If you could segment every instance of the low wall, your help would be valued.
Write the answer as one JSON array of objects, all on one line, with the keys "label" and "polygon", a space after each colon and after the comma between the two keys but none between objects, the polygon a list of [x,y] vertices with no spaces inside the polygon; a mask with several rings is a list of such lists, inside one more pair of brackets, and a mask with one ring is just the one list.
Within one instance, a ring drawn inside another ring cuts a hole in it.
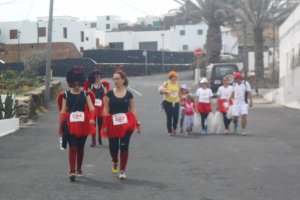
[{"label": "low wall", "polygon": [[1,137],[16,131],[19,129],[19,119],[17,118],[12,118],[10,119],[6,119],[0,120],[0,137]]},{"label": "low wall", "polygon": [[[41,87],[26,93],[22,96],[17,96],[16,99],[17,104],[16,115],[20,120],[21,123],[25,123],[31,119],[38,112],[36,111],[44,108],[45,104],[45,86],[44,86],[42,87]],[[61,83],[58,81],[53,81],[51,86],[50,89],[50,96],[52,99],[55,98],[55,91],[60,87]]]},{"label": "low wall", "polygon": [[280,88],[272,91],[264,95],[264,98],[268,101],[291,108],[296,109],[300,109],[300,100],[299,87],[289,87],[287,88]]}]

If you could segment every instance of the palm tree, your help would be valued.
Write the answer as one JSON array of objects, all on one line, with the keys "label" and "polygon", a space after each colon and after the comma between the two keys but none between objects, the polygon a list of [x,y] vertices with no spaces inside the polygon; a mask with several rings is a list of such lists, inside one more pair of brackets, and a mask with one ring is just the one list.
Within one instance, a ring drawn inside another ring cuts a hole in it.
[{"label": "palm tree", "polygon": [[296,6],[300,2],[297,0],[236,0],[230,4],[226,4],[222,3],[221,8],[225,10],[230,13],[232,13],[244,23],[252,30],[254,41],[255,63],[256,86],[258,87],[261,86],[264,78],[264,64],[263,60],[264,44],[264,30],[270,23],[274,22],[281,23],[290,13]]}]

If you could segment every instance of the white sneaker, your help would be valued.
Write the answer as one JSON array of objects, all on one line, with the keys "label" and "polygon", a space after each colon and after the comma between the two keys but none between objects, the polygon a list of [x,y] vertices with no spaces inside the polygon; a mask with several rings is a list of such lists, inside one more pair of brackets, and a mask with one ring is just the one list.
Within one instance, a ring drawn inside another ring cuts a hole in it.
[{"label": "white sneaker", "polygon": [[246,136],[248,133],[244,130],[241,131],[241,136]]}]

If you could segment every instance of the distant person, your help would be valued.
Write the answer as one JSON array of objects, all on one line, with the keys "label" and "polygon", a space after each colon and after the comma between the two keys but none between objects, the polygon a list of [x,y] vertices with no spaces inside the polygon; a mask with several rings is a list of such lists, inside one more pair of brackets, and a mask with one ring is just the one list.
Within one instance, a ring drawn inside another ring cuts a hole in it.
[{"label": "distant person", "polygon": [[163,83],[159,88],[160,94],[164,94],[163,107],[165,111],[167,119],[167,127],[168,133],[171,137],[172,136],[176,135],[177,126],[179,117],[180,97],[180,86],[178,82],[177,81],[178,77],[178,73],[174,71],[172,71],[168,73],[169,80]]},{"label": "distant person", "polygon": [[[241,123],[242,128],[241,133],[241,135],[247,135],[246,129],[247,123],[248,108],[253,106],[253,103],[251,91],[251,87],[249,83],[243,80],[243,75],[240,73],[235,73],[234,75],[233,92],[231,96],[231,99],[233,99],[233,104],[232,111],[234,126],[234,132],[237,133],[238,125],[238,119],[241,115],[242,118]],[[251,100],[250,101],[250,102],[247,101]]]},{"label": "distant person", "polygon": [[184,113],[185,117],[184,118],[186,130],[186,133],[191,136],[193,128],[194,124],[194,120],[195,106],[193,97],[191,95],[187,95],[184,104]]},{"label": "distant person", "polygon": [[189,89],[186,84],[182,84],[180,90],[181,95],[180,102],[181,106],[180,107],[180,121],[179,119],[180,125],[180,133],[183,133],[184,132],[183,128],[185,117],[185,106],[186,98],[189,93]]},{"label": "distant person", "polygon": [[201,134],[206,134],[208,133],[207,120],[209,114],[212,110],[212,105],[211,107],[213,94],[211,89],[209,88],[208,87],[208,81],[206,78],[202,78],[200,82],[200,88],[198,88],[195,95],[196,95],[196,99],[195,99],[197,103],[196,110],[197,113],[200,113],[201,117],[201,123],[202,127]]},{"label": "distant person", "polygon": [[[104,119],[102,131],[103,136],[108,137],[109,141],[109,148],[112,162],[112,173],[115,174],[119,172],[119,179],[127,179],[126,169],[129,153],[129,145],[132,134],[137,127],[139,135],[141,132],[141,126],[137,119],[135,108],[135,104],[133,94],[127,90],[128,83],[129,81],[126,74],[122,71],[116,71],[113,76],[113,81],[115,86],[112,90],[108,91],[104,99],[104,106],[103,119]],[[120,168],[118,163],[119,152],[120,150]]]},{"label": "distant person", "polygon": [[218,111],[222,113],[223,114],[223,118],[225,129],[225,134],[228,134],[229,132],[229,128],[231,121],[232,120],[227,118],[227,113],[230,105],[231,107],[232,103],[232,100],[230,99],[233,91],[233,88],[230,84],[229,86],[229,81],[227,77],[224,77],[223,80],[223,85],[219,87],[217,93]]},{"label": "distant person", "polygon": [[98,129],[97,129],[98,135],[97,133],[96,134],[92,134],[92,142],[91,147],[95,147],[96,146],[96,142],[97,134],[98,136],[98,144],[101,145],[102,145],[101,131],[102,125],[102,116],[104,107],[103,102],[103,98],[107,92],[110,88],[110,84],[106,81],[102,81],[101,72],[98,70],[94,70],[88,75],[89,83],[91,84],[89,88],[95,95],[95,106],[94,104],[95,110],[95,122],[97,122],[97,125]]}]

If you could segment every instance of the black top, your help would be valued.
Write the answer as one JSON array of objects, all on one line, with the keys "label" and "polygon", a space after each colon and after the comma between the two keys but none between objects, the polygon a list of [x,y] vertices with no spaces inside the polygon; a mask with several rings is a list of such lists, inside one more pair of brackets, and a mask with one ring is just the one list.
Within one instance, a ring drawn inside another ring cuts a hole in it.
[{"label": "black top", "polygon": [[[63,98],[67,100],[67,112],[73,112],[80,111],[84,112],[85,110],[86,100],[86,96],[90,95],[89,94],[84,92],[82,92],[78,94],[72,94],[71,91],[68,91],[66,96],[66,92],[63,97]],[[76,105],[74,107],[75,102],[76,102]],[[78,98],[78,100],[76,99]],[[77,103],[76,101],[77,100]]]},{"label": "black top", "polygon": [[127,90],[126,93],[126,94],[123,98],[119,98],[115,96],[113,90],[109,90],[106,95],[109,99],[109,112],[110,114],[125,113],[129,112],[130,100],[133,99],[133,96],[131,92]]},{"label": "black top", "polygon": [[103,95],[104,97],[105,93],[104,85],[101,84],[99,88],[95,88],[92,84],[91,89],[94,93],[96,98],[96,99],[100,99],[103,100]]}]

